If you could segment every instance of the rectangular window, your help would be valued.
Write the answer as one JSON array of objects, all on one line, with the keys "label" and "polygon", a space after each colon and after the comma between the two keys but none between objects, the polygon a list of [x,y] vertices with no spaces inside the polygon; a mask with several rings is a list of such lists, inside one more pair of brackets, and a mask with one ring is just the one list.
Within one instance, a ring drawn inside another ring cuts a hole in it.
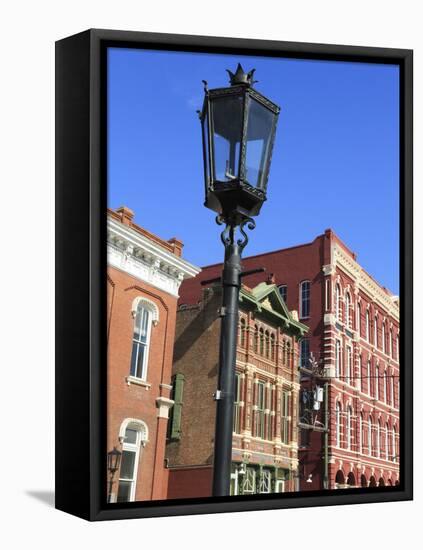
[{"label": "rectangular window", "polygon": [[287,300],[287,285],[280,285],[279,288],[280,295],[286,304]]},{"label": "rectangular window", "polygon": [[310,369],[309,359],[310,357],[310,344],[309,339],[305,338],[301,340],[300,345],[300,366],[301,368]]},{"label": "rectangular window", "polygon": [[256,489],[256,473],[254,469],[250,467],[247,467],[246,472],[244,476],[243,487],[243,494],[254,494]]},{"label": "rectangular window", "polygon": [[281,414],[281,439],[284,444],[289,444],[290,436],[290,393],[287,391],[282,391]]},{"label": "rectangular window", "polygon": [[241,398],[240,397],[240,384],[241,380],[239,374],[235,374],[235,378],[234,399],[234,419],[233,432],[239,434],[240,432],[240,414],[241,410],[240,405]]},{"label": "rectangular window", "polygon": [[351,383],[352,369],[352,350],[350,346],[347,346],[347,355],[346,359],[347,359],[346,371],[345,382],[349,384]]},{"label": "rectangular window", "polygon": [[266,469],[263,469],[261,473],[260,480],[259,489],[259,493],[270,493],[271,491],[271,481],[272,477],[271,475],[271,471]]},{"label": "rectangular window", "polygon": [[341,342],[337,339],[335,342],[335,375],[336,377],[340,377],[341,373]]},{"label": "rectangular window", "polygon": [[150,313],[145,307],[139,307],[135,317],[131,360],[130,375],[137,378],[146,380],[148,350],[151,322]]},{"label": "rectangular window", "polygon": [[257,382],[257,399],[256,406],[257,404],[256,417],[256,437],[264,439],[264,393],[265,387],[263,382]]},{"label": "rectangular window", "polygon": [[300,286],[300,317],[305,318],[310,316],[310,281],[303,281]]}]

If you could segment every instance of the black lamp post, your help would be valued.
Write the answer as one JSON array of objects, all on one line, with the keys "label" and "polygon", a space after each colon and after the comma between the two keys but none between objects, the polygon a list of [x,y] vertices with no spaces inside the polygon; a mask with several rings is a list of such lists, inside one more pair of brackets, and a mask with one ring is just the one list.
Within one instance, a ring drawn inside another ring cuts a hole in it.
[{"label": "black lamp post", "polygon": [[[205,98],[200,117],[202,127],[205,185],[205,206],[218,213],[216,220],[219,225],[226,224],[221,236],[225,249],[224,267],[222,276],[223,298],[221,313],[222,320],[220,342],[218,387],[215,397],[217,403],[214,460],[213,496],[225,496],[230,494],[230,483],[232,448],[234,387],[237,336],[239,291],[241,282],[241,253],[249,240],[244,228],[254,229],[255,223],[252,217],[258,215],[266,196],[269,171],[276,128],[280,108],[254,89],[253,70],[246,74],[239,63],[235,74],[229,71],[230,87],[209,90],[205,81]],[[237,227],[241,235],[240,239],[235,236]]]},{"label": "black lamp post", "polygon": [[109,496],[108,500],[111,501],[114,478],[117,470],[119,470],[120,464],[121,462],[122,452],[115,447],[114,446],[113,450],[107,453],[107,468],[110,472],[109,492]]}]

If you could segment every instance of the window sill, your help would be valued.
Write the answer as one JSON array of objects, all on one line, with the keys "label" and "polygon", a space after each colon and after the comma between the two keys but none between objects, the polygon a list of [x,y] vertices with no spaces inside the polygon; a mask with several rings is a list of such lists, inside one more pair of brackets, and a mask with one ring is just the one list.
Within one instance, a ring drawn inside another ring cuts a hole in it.
[{"label": "window sill", "polygon": [[143,387],[147,390],[149,390],[151,387],[151,383],[149,383],[142,379],[131,376],[127,376],[125,379],[125,380],[128,385],[128,386],[132,384],[138,385]]}]

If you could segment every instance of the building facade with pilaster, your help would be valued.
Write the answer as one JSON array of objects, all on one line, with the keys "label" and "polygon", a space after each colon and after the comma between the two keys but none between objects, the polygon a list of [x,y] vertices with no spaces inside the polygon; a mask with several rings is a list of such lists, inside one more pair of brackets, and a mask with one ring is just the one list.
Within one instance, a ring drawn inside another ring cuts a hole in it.
[{"label": "building facade with pilaster", "polygon": [[[231,495],[294,491],[298,485],[298,447],[297,434],[299,385],[298,364],[298,341],[308,328],[297,321],[296,312],[289,312],[275,284],[262,282],[252,288],[242,286],[240,293],[240,309],[236,369],[232,460]],[[171,416],[166,454],[169,473],[169,498],[200,497],[211,495],[216,404],[212,396],[217,388],[220,324],[221,286],[217,285],[202,289],[201,299],[198,303],[189,305],[184,302],[183,287],[177,317],[173,375],[174,398],[175,403]]]},{"label": "building facade with pilaster", "polygon": [[[359,263],[357,257],[329,228],[312,242],[243,259],[243,270],[263,268],[273,275],[281,295],[289,310],[298,310],[300,322],[306,324],[309,330],[301,341],[297,367],[300,373],[301,393],[299,404],[299,481],[301,490],[311,490],[394,485],[399,482],[399,406],[400,348],[399,299],[367,273]],[[184,283],[181,299],[188,305],[198,303],[202,280],[219,276],[221,264],[204,267],[197,280]],[[243,279],[251,288],[258,283],[261,275],[253,274]]]},{"label": "building facade with pilaster", "polygon": [[134,213],[125,206],[114,211],[108,209],[107,235],[107,452],[121,453],[120,469],[107,472],[107,484],[108,500],[112,502],[164,499],[167,494],[167,471],[164,466],[164,458],[168,417],[173,401],[170,397],[171,391],[171,375],[176,313],[179,287],[182,281],[198,274],[199,269],[181,258],[183,243],[175,238],[166,241],[152,234],[133,222]]}]

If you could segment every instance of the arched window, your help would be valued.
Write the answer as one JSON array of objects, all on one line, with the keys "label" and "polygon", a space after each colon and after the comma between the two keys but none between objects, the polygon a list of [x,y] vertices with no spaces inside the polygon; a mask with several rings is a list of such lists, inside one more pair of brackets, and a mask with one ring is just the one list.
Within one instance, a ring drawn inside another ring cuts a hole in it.
[{"label": "arched window", "polygon": [[271,358],[272,361],[276,360],[275,359],[275,335],[273,332],[270,337]]},{"label": "arched window", "polygon": [[239,341],[240,347],[245,348],[246,344],[246,322],[245,318],[241,317],[239,327]]},{"label": "arched window", "polygon": [[304,281],[300,283],[300,318],[306,318],[310,316],[310,281]]},{"label": "arched window", "polygon": [[363,452],[363,448],[364,432],[363,415],[361,412],[359,419],[359,453],[362,454]]},{"label": "arched window", "polygon": [[383,378],[383,399],[386,404],[388,402],[388,398],[387,393],[388,395],[387,382],[387,370],[385,370]]},{"label": "arched window", "polygon": [[341,445],[341,406],[339,402],[339,400],[336,405],[336,446],[340,447]]},{"label": "arched window", "polygon": [[399,358],[400,345],[399,340],[399,335],[397,335],[396,338],[396,351],[395,358],[398,362]]},{"label": "arched window", "polygon": [[347,438],[346,436],[347,444],[347,449],[351,450],[352,448],[352,436],[353,432],[352,425],[352,410],[350,406],[347,409],[347,417],[346,422]]},{"label": "arched window", "polygon": [[378,347],[378,316],[376,312],[374,319],[374,324],[373,329],[374,327],[373,342],[375,347]]},{"label": "arched window", "polygon": [[376,400],[379,400],[379,384],[380,380],[379,369],[379,365],[376,365],[375,375],[374,384],[374,396]]},{"label": "arched window", "polygon": [[309,347],[310,342],[308,338],[303,338],[300,343],[300,364],[301,368],[310,369],[309,359],[310,357],[310,345]]},{"label": "arched window", "polygon": [[368,308],[366,311],[366,332],[365,337],[367,341],[370,341],[370,316]]},{"label": "arched window", "polygon": [[345,323],[348,328],[350,328],[351,324],[351,298],[349,292],[346,293],[345,302]]},{"label": "arched window", "polygon": [[366,383],[367,390],[367,394],[370,395],[371,393],[371,362],[370,357],[367,361]]},{"label": "arched window", "polygon": [[389,460],[389,427],[387,422],[385,426],[384,442],[385,452],[385,456],[386,460]]},{"label": "arched window", "polygon": [[346,365],[345,382],[349,384],[351,383],[352,369],[352,350],[351,346],[347,346],[346,351]]},{"label": "arched window", "polygon": [[157,307],[152,303],[145,299],[141,299],[137,301],[136,309],[131,311],[134,317],[134,328],[132,344],[132,350],[130,370],[130,376],[140,379],[146,380],[148,367],[148,358],[151,334],[151,329],[153,322],[157,323]]},{"label": "arched window", "polygon": [[258,353],[259,347],[259,332],[258,327],[256,324],[254,327],[253,345],[253,349],[255,353]]},{"label": "arched window", "polygon": [[356,329],[358,332],[360,337],[361,335],[362,337],[361,322],[361,304],[359,301],[357,304],[356,317],[357,315],[356,322]]},{"label": "arched window", "polygon": [[134,419],[127,419],[122,423],[119,436],[123,440],[122,447],[122,453],[119,477],[118,491],[117,498],[117,502],[129,502],[135,500],[135,496],[137,481],[137,475],[140,458],[140,447],[145,445],[148,439],[148,430],[146,424],[142,421]]},{"label": "arched window", "polygon": [[394,405],[394,379],[393,370],[391,370],[390,379],[390,403],[393,407]]},{"label": "arched window", "polygon": [[259,347],[260,345],[259,351],[260,355],[264,355],[264,329],[262,328],[260,328],[259,333]]},{"label": "arched window", "polygon": [[340,286],[337,282],[335,289],[335,299],[336,317],[338,321],[342,321],[341,315],[342,317],[341,308],[342,310],[341,301],[341,291]]},{"label": "arched window", "polygon": [[397,462],[397,443],[396,430],[395,425],[392,430],[392,458],[393,462]]},{"label": "arched window", "polygon": [[385,322],[383,322],[382,325],[382,349],[383,353],[386,353],[386,337]]},{"label": "arched window", "polygon": [[363,368],[362,355],[360,354],[358,358],[358,373],[359,379],[358,377],[359,386],[359,390],[362,391],[363,391]]},{"label": "arched window", "polygon": [[335,376],[339,378],[341,375],[341,361],[342,357],[341,350],[341,343],[338,339],[335,342]]},{"label": "arched window", "polygon": [[389,353],[390,357],[393,357],[393,334],[392,329],[390,329],[389,336]]},{"label": "arched window", "polygon": [[266,358],[270,358],[270,335],[268,331],[266,329],[265,334],[265,342],[264,351],[264,355]]},{"label": "arched window", "polygon": [[373,452],[372,440],[373,436],[373,429],[372,418],[373,417],[369,416],[368,425],[368,435],[367,433],[368,441],[368,454],[371,456]]},{"label": "arched window", "polygon": [[377,423],[376,442],[376,456],[379,457],[381,456],[381,424],[379,419]]}]

